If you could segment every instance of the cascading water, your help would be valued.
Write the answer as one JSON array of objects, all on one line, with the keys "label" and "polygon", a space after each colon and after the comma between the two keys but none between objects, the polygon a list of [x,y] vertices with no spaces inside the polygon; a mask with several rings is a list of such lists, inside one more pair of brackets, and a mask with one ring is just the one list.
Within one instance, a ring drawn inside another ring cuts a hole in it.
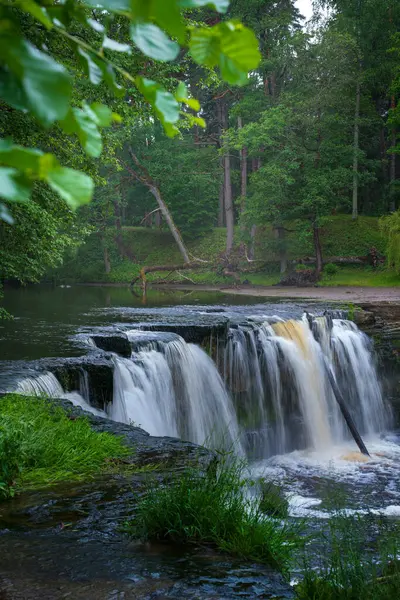
[{"label": "cascading water", "polygon": [[124,422],[134,422],[153,435],[162,435],[177,436],[197,443],[231,448],[235,447],[240,453],[239,431],[236,417],[232,402],[214,363],[201,348],[193,344],[188,344],[180,337],[176,335],[163,344],[157,343],[158,350],[133,352],[131,360],[115,356],[114,385],[113,402],[108,411],[111,418]]},{"label": "cascading water", "polygon": [[[374,363],[370,339],[350,321],[305,315],[302,319],[285,321],[274,318],[274,323],[252,321],[230,328],[227,340],[219,340],[212,348],[217,364],[198,346],[186,343],[178,334],[134,330],[125,332],[133,350],[130,360],[113,354],[114,370],[113,402],[108,405],[107,414],[112,420],[139,425],[152,435],[177,437],[214,447],[235,448],[238,453],[246,452],[250,458],[263,458],[304,448],[322,451],[350,438],[349,432],[332,390],[327,371],[331,372],[347,404],[348,409],[360,433],[369,435],[384,430],[390,423],[390,415],[384,403]],[[52,372],[29,377],[19,383],[17,391],[21,393],[66,398],[95,414],[106,415],[88,404],[90,395],[87,373],[83,369],[79,381],[79,392],[65,393]]]},{"label": "cascading water", "polygon": [[96,415],[105,417],[106,413],[95,408],[88,403],[85,398],[89,398],[88,391],[88,382],[86,372],[82,371],[82,374],[80,387],[82,392],[88,394],[84,398],[79,392],[65,392],[60,383],[53,373],[49,372],[38,374],[37,376],[25,378],[18,382],[15,392],[19,394],[31,396],[43,396],[51,398],[57,398],[66,399],[76,406],[80,406],[84,410]]},{"label": "cascading water", "polygon": [[[368,337],[359,331],[355,324],[341,319],[318,318],[312,321],[305,317],[301,320],[281,322],[257,327],[244,326],[231,330],[226,349],[225,378],[233,396],[236,409],[246,431],[246,450],[253,456],[264,457],[305,447],[323,450],[350,437],[326,375],[326,365],[331,369],[346,400],[350,411],[361,433],[371,434],[382,431],[388,425],[390,417],[384,404]],[[254,429],[263,435],[253,436]]]}]

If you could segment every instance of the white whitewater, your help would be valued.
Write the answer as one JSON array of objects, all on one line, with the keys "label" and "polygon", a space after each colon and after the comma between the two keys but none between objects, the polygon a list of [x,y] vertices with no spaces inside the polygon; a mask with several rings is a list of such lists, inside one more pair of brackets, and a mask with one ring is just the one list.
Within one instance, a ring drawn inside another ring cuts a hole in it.
[{"label": "white whitewater", "polygon": [[131,360],[115,356],[114,385],[113,403],[108,410],[110,417],[115,420],[138,425],[154,436],[177,436],[190,441],[215,447],[236,448],[240,453],[239,430],[233,405],[214,363],[201,348],[193,344],[187,344],[180,336],[176,336],[170,341],[160,346],[160,350],[133,352]]},{"label": "white whitewater", "polygon": [[[384,403],[369,338],[350,321],[320,317],[312,320],[305,317],[301,320],[280,322],[258,326],[250,325],[231,330],[225,353],[225,380],[232,394],[237,412],[241,412],[245,406],[246,449],[251,456],[260,458],[308,447],[318,451],[323,451],[350,438],[347,428],[326,376],[326,367],[332,371],[350,411],[361,434],[374,434],[384,431],[390,423],[390,413]],[[261,448],[259,438],[254,439],[254,431],[263,431]]]},{"label": "white whitewater", "polygon": [[[23,395],[34,396],[43,396],[51,398],[59,398],[69,400],[73,405],[81,407],[84,410],[98,416],[107,416],[105,412],[101,411],[90,405],[82,395],[76,391],[70,392],[65,392],[60,383],[53,373],[47,372],[32,377],[28,377],[18,382],[15,392]],[[81,384],[84,390],[88,391],[87,375],[83,374]]]}]

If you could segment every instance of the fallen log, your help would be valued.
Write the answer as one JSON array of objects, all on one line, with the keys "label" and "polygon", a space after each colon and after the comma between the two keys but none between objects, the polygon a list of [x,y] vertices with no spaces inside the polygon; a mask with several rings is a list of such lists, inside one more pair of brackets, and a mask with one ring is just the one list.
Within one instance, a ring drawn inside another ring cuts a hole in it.
[{"label": "fallen log", "polygon": [[328,379],[332,388],[333,393],[338,403],[343,416],[355,441],[360,449],[361,453],[367,456],[371,456],[370,455],[359,433],[352,417],[346,405],[345,400],[338,386],[334,376],[329,366],[325,363],[325,368]]},{"label": "fallen log", "polygon": [[146,274],[154,272],[162,272],[169,271],[169,272],[185,270],[194,269],[204,268],[204,264],[198,263],[187,262],[187,263],[176,265],[163,265],[145,266],[141,268],[138,276],[131,281],[130,287],[133,287],[140,279],[144,289],[146,286]]}]

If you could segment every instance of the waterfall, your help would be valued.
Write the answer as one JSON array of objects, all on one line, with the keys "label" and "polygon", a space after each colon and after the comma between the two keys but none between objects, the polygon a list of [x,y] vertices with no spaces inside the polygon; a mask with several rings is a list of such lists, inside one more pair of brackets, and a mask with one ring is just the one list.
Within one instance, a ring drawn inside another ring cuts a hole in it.
[{"label": "waterfall", "polygon": [[235,447],[240,452],[239,430],[233,404],[214,363],[201,348],[193,344],[188,344],[180,337],[176,335],[162,345],[158,344],[158,350],[133,352],[131,360],[115,356],[114,383],[114,392],[113,401],[108,411],[111,418],[126,423],[132,422],[154,435],[178,436],[196,443],[231,449]]},{"label": "waterfall", "polygon": [[369,338],[350,321],[325,317],[313,319],[308,315],[302,319],[255,326],[245,325],[231,330],[225,351],[225,381],[231,392],[239,420],[245,430],[246,450],[250,455],[263,457],[304,447],[310,447],[322,451],[349,438],[349,433],[326,376],[326,363],[332,371],[357,426],[362,434],[370,434],[382,432],[390,424],[390,415],[384,403]]},{"label": "waterfall", "polygon": [[19,382],[16,392],[26,394],[65,398],[97,415],[107,416],[116,421],[135,424],[155,436],[171,436],[216,448],[233,449],[240,454],[244,452],[251,458],[262,458],[304,448],[311,448],[322,452],[351,438],[327,376],[327,368],[334,378],[357,428],[363,436],[377,434],[390,427],[391,416],[384,402],[376,368],[371,340],[350,321],[330,316],[314,317],[307,314],[302,319],[282,321],[271,317],[271,322],[249,318],[240,324],[231,326],[226,339],[217,338],[210,348],[210,355],[214,355],[216,362],[199,346],[186,342],[178,334],[133,330],[125,332],[132,349],[131,357],[126,359],[114,353],[113,400],[108,406],[105,413],[90,406],[90,383],[86,372],[83,368],[79,380],[79,391],[66,394],[53,373],[42,373]]},{"label": "waterfall", "polygon": [[85,398],[79,393],[75,391],[71,392],[65,392],[60,383],[53,373],[49,372],[38,374],[37,376],[25,378],[19,381],[15,389],[15,393],[23,395],[64,399],[69,400],[74,406],[79,406],[84,410],[98,416],[107,416],[104,412],[95,408],[88,403],[88,382],[86,372],[82,370],[80,389],[85,394]]}]

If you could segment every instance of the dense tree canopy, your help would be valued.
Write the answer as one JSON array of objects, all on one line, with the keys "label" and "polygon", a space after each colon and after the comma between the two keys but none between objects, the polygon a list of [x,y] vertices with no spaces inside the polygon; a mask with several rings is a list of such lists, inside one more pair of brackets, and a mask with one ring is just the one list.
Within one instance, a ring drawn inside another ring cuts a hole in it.
[{"label": "dense tree canopy", "polygon": [[320,230],[329,216],[340,213],[385,216],[384,231],[396,231],[400,200],[399,131],[400,121],[400,4],[394,0],[319,0],[314,18],[307,26],[292,0],[153,0],[149,2],[118,0],[56,2],[52,0],[0,3],[1,44],[0,129],[1,224],[0,277],[35,282],[92,231],[103,246],[105,270],[110,269],[108,249],[114,243],[122,259],[137,261],[124,242],[124,227],[173,228],[179,243],[203,235],[215,226],[226,227],[226,255],[231,255],[237,242],[245,245],[247,257],[253,256],[255,231],[270,223],[278,231],[280,250],[285,249],[285,223],[296,220],[297,236],[313,239],[318,270],[322,269]]}]

